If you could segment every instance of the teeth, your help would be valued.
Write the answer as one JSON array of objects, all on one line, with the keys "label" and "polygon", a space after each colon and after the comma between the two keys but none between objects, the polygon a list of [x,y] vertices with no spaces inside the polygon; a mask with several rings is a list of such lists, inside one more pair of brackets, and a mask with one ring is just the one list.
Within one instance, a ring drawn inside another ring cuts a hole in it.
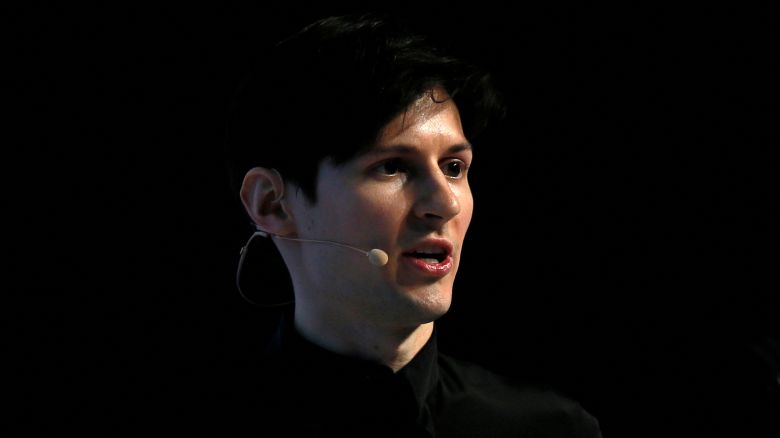
[{"label": "teeth", "polygon": [[414,252],[418,253],[427,254],[443,254],[444,252],[441,248],[435,247],[429,247],[425,248],[421,248],[414,251]]}]

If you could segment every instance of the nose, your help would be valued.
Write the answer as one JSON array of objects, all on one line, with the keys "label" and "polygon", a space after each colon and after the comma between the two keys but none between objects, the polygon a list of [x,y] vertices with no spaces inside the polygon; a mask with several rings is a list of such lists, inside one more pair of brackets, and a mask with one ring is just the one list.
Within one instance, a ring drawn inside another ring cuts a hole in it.
[{"label": "nose", "polygon": [[448,178],[439,171],[424,178],[418,181],[417,198],[413,210],[416,217],[426,222],[431,222],[437,225],[445,223],[460,213],[461,209],[457,191],[454,191]]}]

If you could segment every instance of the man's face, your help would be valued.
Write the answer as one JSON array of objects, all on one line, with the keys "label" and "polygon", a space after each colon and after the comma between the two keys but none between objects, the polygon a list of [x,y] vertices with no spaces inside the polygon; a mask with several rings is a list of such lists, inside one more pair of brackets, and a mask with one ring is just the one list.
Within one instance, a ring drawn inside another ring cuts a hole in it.
[{"label": "man's face", "polygon": [[298,305],[336,318],[367,319],[375,323],[391,325],[411,325],[434,321],[450,308],[454,278],[458,268],[463,241],[472,216],[473,200],[467,178],[467,169],[472,160],[472,150],[463,133],[457,107],[450,98],[443,102],[444,90],[436,89],[433,95],[439,103],[425,95],[385,126],[375,147],[341,166],[335,166],[327,160],[321,165],[318,180],[316,205],[296,201],[292,212],[297,224],[298,237],[336,241],[367,250],[378,247],[389,255],[389,262],[383,267],[372,266],[360,253],[330,245],[300,243],[301,267],[293,276],[296,290],[305,290],[305,296],[297,296]]}]

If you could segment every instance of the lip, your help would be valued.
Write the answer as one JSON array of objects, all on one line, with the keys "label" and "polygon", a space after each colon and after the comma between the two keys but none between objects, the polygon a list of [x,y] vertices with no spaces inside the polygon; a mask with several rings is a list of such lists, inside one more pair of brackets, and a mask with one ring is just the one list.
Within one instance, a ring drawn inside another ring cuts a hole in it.
[{"label": "lip", "polygon": [[424,275],[432,277],[444,277],[451,271],[453,262],[452,256],[448,255],[442,262],[433,263],[429,263],[417,258],[405,254],[402,256],[405,263]]},{"label": "lip", "polygon": [[[449,241],[442,239],[427,239],[417,243],[409,249],[403,252],[402,255],[405,264],[413,268],[418,272],[430,277],[444,277],[452,270],[453,262],[452,254],[453,246]],[[440,248],[445,255],[444,261],[434,263],[430,263],[418,258],[413,257],[409,254],[423,248],[429,248],[431,247]]]}]

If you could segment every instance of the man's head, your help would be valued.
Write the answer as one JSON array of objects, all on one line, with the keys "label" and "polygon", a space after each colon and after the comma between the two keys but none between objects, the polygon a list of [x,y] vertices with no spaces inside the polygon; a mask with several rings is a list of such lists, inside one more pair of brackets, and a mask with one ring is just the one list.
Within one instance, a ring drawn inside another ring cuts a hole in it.
[{"label": "man's head", "polygon": [[485,75],[463,63],[442,55],[422,41],[374,17],[344,17],[321,20],[277,46],[273,59],[267,66],[273,81],[245,85],[238,105],[228,144],[235,176],[241,176],[241,198],[249,216],[259,227],[274,234],[305,239],[327,239],[366,249],[379,248],[389,253],[389,263],[380,269],[367,263],[364,258],[337,247],[279,240],[275,241],[292,276],[296,294],[296,314],[319,314],[323,318],[394,325],[411,325],[433,321],[449,309],[453,282],[459,263],[461,246],[472,215],[473,200],[466,176],[473,157],[470,139],[481,129],[495,100]]},{"label": "man's head", "polygon": [[312,201],[316,201],[314,184],[320,163],[327,158],[339,165],[373,144],[381,128],[425,92],[437,84],[443,87],[458,105],[466,135],[473,140],[499,106],[488,75],[468,64],[448,56],[429,44],[425,38],[415,35],[393,21],[367,14],[358,16],[330,17],[313,23],[261,55],[237,92],[228,122],[227,153],[232,184],[237,194],[247,170],[259,165],[277,169],[287,181],[296,182]]}]

